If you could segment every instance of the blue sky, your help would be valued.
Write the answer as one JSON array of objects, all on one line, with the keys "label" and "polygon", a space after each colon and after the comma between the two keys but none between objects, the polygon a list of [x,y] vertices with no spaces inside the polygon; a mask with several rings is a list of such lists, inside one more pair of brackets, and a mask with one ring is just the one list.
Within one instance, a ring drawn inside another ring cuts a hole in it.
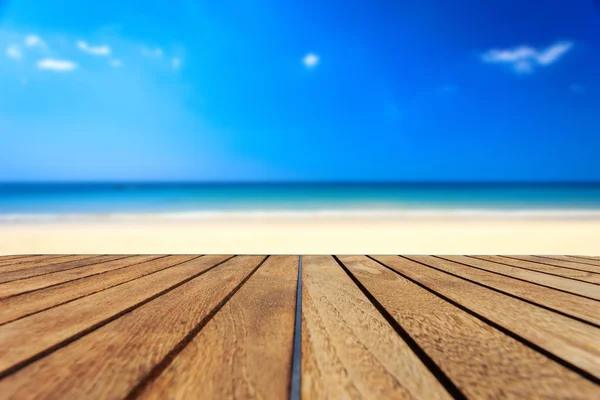
[{"label": "blue sky", "polygon": [[144,181],[148,180],[273,181],[600,181],[600,11],[594,0],[571,2],[448,0],[293,1],[257,0],[224,1],[95,1],[56,0],[51,2],[0,0],[0,181]]}]

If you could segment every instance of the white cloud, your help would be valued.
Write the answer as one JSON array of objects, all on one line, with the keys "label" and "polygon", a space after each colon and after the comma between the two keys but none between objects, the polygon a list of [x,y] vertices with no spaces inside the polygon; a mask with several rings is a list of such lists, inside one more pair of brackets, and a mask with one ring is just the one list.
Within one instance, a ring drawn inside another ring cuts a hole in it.
[{"label": "white cloud", "polygon": [[145,56],[156,57],[162,57],[163,55],[164,54],[162,49],[157,47],[158,48],[150,49],[146,48],[142,48],[141,53],[141,54]]},{"label": "white cloud", "polygon": [[96,46],[90,46],[87,42],[83,41],[78,41],[77,43],[77,47],[82,51],[88,54],[98,56],[106,56],[110,55],[111,51],[110,47],[106,45]]},{"label": "white cloud", "polygon": [[318,65],[320,60],[319,56],[313,53],[308,53],[302,60],[303,64],[308,68],[312,68]]},{"label": "white cloud", "polygon": [[181,65],[181,60],[179,58],[175,57],[174,59],[173,57],[171,64],[174,69],[179,69]]},{"label": "white cloud", "polygon": [[38,36],[34,34],[30,34],[25,37],[25,45],[28,47],[35,47],[46,48],[46,45],[44,41]]},{"label": "white cloud", "polygon": [[22,53],[20,49],[17,45],[11,45],[7,47],[6,51],[6,55],[10,58],[17,60],[22,58]]},{"label": "white cloud", "polygon": [[518,73],[528,73],[533,72],[536,67],[541,66],[547,66],[556,62],[572,48],[574,44],[568,41],[563,42],[558,42],[550,46],[545,49],[539,50],[529,46],[522,46],[511,49],[493,49],[488,51],[482,55],[482,61],[486,63],[506,64],[510,66]]},{"label": "white cloud", "polygon": [[542,65],[548,65],[553,63],[557,61],[561,57],[569,51],[573,46],[573,42],[559,42],[549,47],[543,52],[539,53],[537,58],[538,62]]},{"label": "white cloud", "polygon": [[77,63],[67,60],[60,60],[48,58],[38,61],[37,65],[39,69],[49,70],[59,72],[68,72],[72,71],[78,67]]},{"label": "white cloud", "polygon": [[109,62],[109,63],[112,67],[117,68],[121,67],[123,64],[121,60],[117,59],[111,59]]}]

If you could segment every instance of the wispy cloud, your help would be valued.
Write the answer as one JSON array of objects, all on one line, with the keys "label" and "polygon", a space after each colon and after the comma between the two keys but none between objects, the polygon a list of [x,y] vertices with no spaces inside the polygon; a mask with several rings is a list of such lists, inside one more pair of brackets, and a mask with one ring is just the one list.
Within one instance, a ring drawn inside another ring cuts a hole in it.
[{"label": "wispy cloud", "polygon": [[173,68],[174,69],[178,70],[181,66],[181,62],[180,58],[175,57],[174,59],[173,57],[171,64]]},{"label": "wispy cloud", "polygon": [[117,59],[112,59],[109,61],[109,65],[115,68],[118,68],[122,66],[123,64],[121,60]]},{"label": "wispy cloud", "polygon": [[61,60],[46,58],[38,61],[37,65],[39,69],[55,71],[56,72],[68,72],[72,71],[79,66],[75,63],[68,60]]},{"label": "wispy cloud", "polygon": [[510,66],[516,73],[528,73],[533,72],[536,67],[542,67],[550,65],[556,62],[569,51],[575,45],[569,41],[564,41],[553,44],[545,49],[539,50],[529,46],[522,46],[511,49],[491,49],[482,55],[482,61],[486,63],[503,64]]},{"label": "wispy cloud", "polygon": [[25,37],[25,41],[24,42],[27,47],[33,47],[46,48],[46,43],[38,36],[34,34],[30,34]]},{"label": "wispy cloud", "polygon": [[313,53],[309,53],[305,55],[305,56],[302,60],[303,64],[308,68],[313,68],[318,65],[320,61],[320,57],[317,55]]},{"label": "wispy cloud", "polygon": [[22,58],[22,53],[18,45],[11,45],[7,47],[6,51],[6,55],[10,58],[17,60]]},{"label": "wispy cloud", "polygon": [[145,56],[156,57],[162,57],[164,53],[162,49],[157,47],[152,49],[146,48],[145,47],[141,49],[141,54]]},{"label": "wispy cloud", "polygon": [[96,56],[107,56],[111,54],[111,49],[108,45],[92,46],[86,42],[79,40],[77,44],[78,49],[88,54]]},{"label": "wispy cloud", "polygon": [[538,62],[543,65],[548,65],[553,63],[569,51],[573,46],[573,42],[559,42],[547,48],[546,51],[538,55]]}]

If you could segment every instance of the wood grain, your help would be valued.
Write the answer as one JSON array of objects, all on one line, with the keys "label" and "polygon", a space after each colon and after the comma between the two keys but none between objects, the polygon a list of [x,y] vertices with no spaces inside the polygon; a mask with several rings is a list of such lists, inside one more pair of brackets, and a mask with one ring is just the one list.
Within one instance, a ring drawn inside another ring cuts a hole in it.
[{"label": "wood grain", "polygon": [[594,384],[490,326],[441,298],[364,256],[341,256],[340,260],[384,307],[468,398],[485,399],[512,398],[570,398],[589,399],[598,389]]},{"label": "wood grain", "polygon": [[585,271],[596,274],[600,274],[600,263],[596,265],[591,262],[587,262],[582,260],[568,259],[570,258],[559,256],[514,256],[514,258],[518,258],[523,260],[536,262],[548,264],[560,267],[568,268],[578,270]]},{"label": "wood grain", "polygon": [[185,348],[166,369],[141,395],[141,399],[173,399],[196,398],[201,394],[204,399],[255,399],[283,399],[288,396],[290,379],[295,317],[295,299],[298,271],[298,256],[276,256],[270,258],[259,269]]},{"label": "wood grain", "polygon": [[600,282],[600,275],[585,271],[579,271],[571,269],[539,263],[540,262],[529,261],[512,257],[498,256],[477,256],[477,258],[485,259],[489,261],[499,262],[531,270],[549,274],[553,276],[590,283],[599,284]]},{"label": "wood grain", "polygon": [[[564,256],[572,259],[577,259],[586,261],[596,261],[600,263],[600,257],[584,256],[579,256],[572,255],[568,256]],[[596,264],[595,262],[594,264]]]},{"label": "wood grain", "polygon": [[302,397],[306,399],[355,399],[362,398],[379,399],[383,398],[446,399],[450,397],[443,387],[409,347],[341,268],[331,256],[304,256],[303,260],[302,349],[302,376],[301,387]]},{"label": "wood grain", "polygon": [[406,256],[406,258],[420,262],[460,276],[488,286],[537,303],[579,318],[600,326],[600,313],[598,312],[600,305],[597,301],[573,295],[550,288],[496,274],[478,269],[477,262],[471,258],[462,256],[443,256],[439,258],[427,256]]},{"label": "wood grain", "polygon": [[188,261],[197,257],[192,255],[169,256],[100,274],[75,281],[68,282],[28,293],[18,295],[0,300],[0,325],[47,309],[112,287],[184,262]]},{"label": "wood grain", "polygon": [[[33,364],[0,381],[0,393],[12,399],[90,399],[123,399],[142,381],[146,378],[159,363],[195,329],[206,319],[219,303],[255,269],[265,257],[259,256],[244,256],[235,258],[140,307]],[[201,398],[200,393],[191,398]]]},{"label": "wood grain", "polygon": [[71,257],[67,255],[28,255],[26,256],[13,256],[16,258],[10,257],[4,257],[0,258],[0,272],[5,267],[11,265],[21,264],[25,264],[44,260],[49,261],[53,259],[67,257]]},{"label": "wood grain", "polygon": [[205,256],[155,273],[97,293],[6,324],[0,327],[0,363],[0,375],[13,366],[28,361],[40,353],[54,348],[84,332],[105,323],[110,319],[152,297],[176,285],[201,273],[229,256]]},{"label": "wood grain", "polygon": [[37,258],[33,260],[27,261],[23,261],[5,265],[0,268],[0,278],[6,273],[18,271],[25,270],[37,267],[46,267],[50,266],[79,260],[88,259],[99,257],[99,255],[73,255],[69,256],[61,256]]},{"label": "wood grain", "polygon": [[70,281],[106,272],[131,265],[158,258],[160,257],[153,254],[149,256],[114,256],[114,259],[107,258],[108,261],[101,261],[88,266],[60,271],[4,283],[0,283],[0,299],[22,293],[32,291]]},{"label": "wood grain", "polygon": [[477,267],[509,276],[519,278],[534,283],[565,291],[574,294],[585,296],[592,299],[600,300],[600,293],[598,290],[598,286],[590,283],[565,279],[544,273],[516,267],[514,265],[502,264],[495,262],[493,258],[489,259],[481,256],[468,256],[471,260],[472,265],[476,265]]},{"label": "wood grain", "polygon": [[600,330],[585,324],[521,301],[484,288],[475,284],[397,256],[377,256],[373,257],[391,268],[415,280],[496,324],[554,355],[600,380]]},{"label": "wood grain", "polygon": [[549,257],[561,259],[570,261],[578,263],[581,263],[589,265],[600,266],[600,259],[598,258],[589,257],[587,258],[579,256],[546,256],[544,257]]},{"label": "wood grain", "polygon": [[28,278],[36,276],[48,274],[75,268],[79,268],[84,266],[91,265],[102,262],[121,258],[124,256],[106,255],[101,256],[95,256],[91,257],[81,256],[69,261],[63,261],[56,263],[45,265],[41,265],[13,271],[0,273],[0,283],[10,282],[15,280]]},{"label": "wood grain", "polygon": [[40,255],[13,255],[9,256],[0,256],[0,266],[5,264],[5,262],[10,261],[22,260],[28,258],[43,257]]},{"label": "wood grain", "polygon": [[[15,399],[46,398],[76,399],[193,398],[288,398],[294,329],[298,257],[286,256],[269,257],[261,266],[263,256],[193,256],[14,255],[0,258],[0,275],[18,273],[35,275],[0,283],[0,398]],[[508,264],[512,257],[498,258],[501,262],[465,256],[424,257],[375,256],[378,262],[364,256],[340,256],[343,267],[332,256],[308,256],[304,257],[302,317],[301,391],[303,398],[415,398],[548,398],[593,399],[600,390],[600,285]],[[600,259],[562,256],[517,256],[516,262],[594,276]]]}]

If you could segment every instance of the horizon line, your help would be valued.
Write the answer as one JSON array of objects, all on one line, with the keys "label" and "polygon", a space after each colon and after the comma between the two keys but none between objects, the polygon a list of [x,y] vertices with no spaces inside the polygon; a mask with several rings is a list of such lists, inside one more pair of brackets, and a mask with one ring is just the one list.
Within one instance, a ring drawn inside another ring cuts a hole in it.
[{"label": "horizon line", "polygon": [[247,181],[243,180],[233,181],[227,181],[209,180],[205,181],[195,180],[89,180],[26,180],[18,181],[0,181],[0,186],[13,185],[208,185],[229,185],[233,186],[238,185],[274,185],[385,185],[504,185],[600,185],[600,181],[589,180],[530,180],[524,181],[504,180],[446,180],[442,181],[426,180],[421,181],[403,180],[333,180],[329,181],[319,180],[285,180]]}]

